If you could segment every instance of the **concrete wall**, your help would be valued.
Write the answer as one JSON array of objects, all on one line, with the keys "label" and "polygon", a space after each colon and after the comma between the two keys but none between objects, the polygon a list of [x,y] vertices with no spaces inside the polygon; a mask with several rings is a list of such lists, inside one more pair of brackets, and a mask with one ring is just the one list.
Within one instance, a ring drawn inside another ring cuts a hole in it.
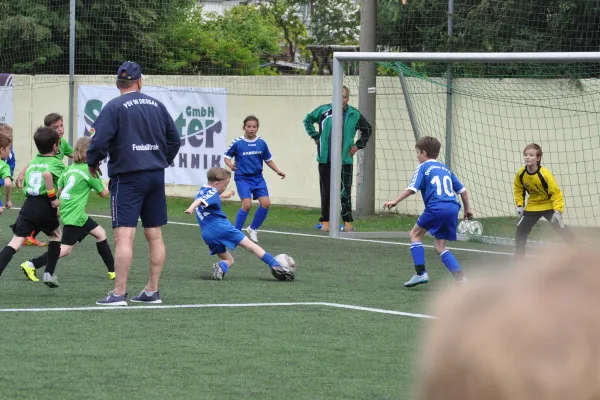
[{"label": "concrete wall", "polygon": [[[522,161],[521,152],[526,143],[533,141],[540,143],[545,152],[543,164],[552,170],[565,193],[567,207],[566,217],[572,225],[600,226],[600,203],[597,173],[600,169],[600,113],[599,80],[580,81],[576,86],[572,82],[557,80],[484,80],[460,79],[455,81],[453,101],[453,169],[470,191],[474,208],[479,216],[498,216],[513,215],[512,180]],[[319,207],[319,192],[315,145],[306,135],[302,122],[306,114],[319,105],[331,102],[331,77],[168,77],[148,76],[143,83],[152,86],[222,87],[228,91],[227,104],[228,142],[242,133],[242,121],[247,114],[257,114],[261,123],[259,134],[267,140],[277,165],[289,175],[283,181],[266,167],[265,174],[274,203]],[[377,83],[377,157],[376,208],[404,189],[416,166],[413,132],[398,78],[380,76]],[[31,134],[49,112],[59,112],[68,115],[68,78],[64,76],[16,76],[13,85],[13,116],[18,170],[35,152]],[[421,135],[437,136],[444,144],[446,88],[436,82],[409,78],[409,87]],[[76,84],[114,84],[114,78],[110,76],[77,76]],[[422,210],[421,198],[415,196],[399,206],[399,211],[413,214]],[[167,189],[170,195],[191,196],[198,188],[173,185]],[[345,82],[351,89],[351,104],[357,105],[358,77],[348,77]]]}]

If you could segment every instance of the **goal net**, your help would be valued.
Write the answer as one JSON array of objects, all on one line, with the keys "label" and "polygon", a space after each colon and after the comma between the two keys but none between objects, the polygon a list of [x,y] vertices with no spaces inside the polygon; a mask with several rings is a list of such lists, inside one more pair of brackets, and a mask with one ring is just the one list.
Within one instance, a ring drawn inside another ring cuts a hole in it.
[{"label": "goal net", "polygon": [[[489,61],[469,60],[469,54],[447,54],[447,61],[437,57],[440,62],[426,62],[430,54],[361,53],[377,64],[375,134],[375,172],[374,213],[392,218],[386,229],[406,233],[410,226],[404,216],[415,218],[424,208],[421,196],[412,196],[398,205],[391,214],[382,211],[383,202],[397,197],[407,186],[418,164],[414,148],[415,140],[423,136],[435,136],[442,144],[439,160],[448,165],[468,189],[476,220],[482,223],[484,233],[459,235],[463,239],[498,244],[513,245],[517,219],[513,194],[513,182],[517,172],[523,165],[523,150],[528,143],[536,142],[543,150],[542,164],[552,172],[565,198],[565,223],[581,233],[600,227],[600,206],[598,169],[600,165],[600,60],[597,53],[549,53],[525,57],[518,54],[487,54]],[[336,60],[344,73],[334,76],[334,87],[342,83],[355,93],[359,92],[359,75],[348,75],[342,53],[336,53]],[[529,236],[531,241],[558,241],[548,224],[540,223]],[[451,76],[449,80],[447,62],[451,62]],[[359,61],[356,54],[346,62]],[[355,235],[361,235],[359,222]],[[353,205],[358,200],[353,192]]]}]

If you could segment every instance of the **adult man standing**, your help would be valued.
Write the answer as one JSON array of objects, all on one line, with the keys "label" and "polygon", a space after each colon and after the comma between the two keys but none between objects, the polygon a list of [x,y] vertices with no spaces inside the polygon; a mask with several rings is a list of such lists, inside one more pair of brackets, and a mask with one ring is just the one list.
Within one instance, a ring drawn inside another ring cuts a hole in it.
[{"label": "adult man standing", "polygon": [[[343,92],[342,167],[342,182],[341,203],[342,219],[344,223],[343,230],[347,232],[354,230],[353,225],[351,195],[351,191],[353,176],[353,157],[359,149],[364,149],[372,132],[372,127],[356,108],[349,105],[349,88],[344,85]],[[332,103],[318,107],[306,116],[304,120],[305,129],[309,136],[316,142],[318,150],[317,159],[319,166],[321,205],[321,230],[327,232],[329,231],[331,157],[330,151],[331,145],[332,111]],[[361,132],[360,138],[355,142],[356,130]],[[318,133],[314,127],[315,122],[319,127]]]},{"label": "adult man standing", "polygon": [[161,227],[167,223],[166,197],[164,183],[164,171],[172,162],[180,148],[180,138],[174,122],[163,103],[141,92],[142,84],[141,68],[137,63],[126,61],[118,70],[116,85],[122,94],[106,104],[91,129],[92,137],[87,153],[87,163],[92,177],[98,174],[101,161],[108,155],[109,189],[111,193],[111,211],[115,245],[115,268],[116,276],[114,290],[108,293],[107,297],[97,301],[97,305],[127,305],[127,279],[132,260],[133,244],[138,218],[141,218],[145,236],[149,244],[150,264],[150,276],[147,287],[130,301],[148,303],[161,303],[158,286],[166,254]]}]

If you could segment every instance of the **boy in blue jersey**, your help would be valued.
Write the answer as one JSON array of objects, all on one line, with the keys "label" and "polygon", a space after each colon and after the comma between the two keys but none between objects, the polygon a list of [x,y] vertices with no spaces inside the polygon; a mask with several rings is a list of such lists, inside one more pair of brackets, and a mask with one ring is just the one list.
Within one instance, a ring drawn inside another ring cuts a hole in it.
[{"label": "boy in blue jersey", "polygon": [[216,167],[210,169],[207,174],[208,184],[201,187],[196,196],[195,200],[185,212],[191,214],[195,211],[197,220],[200,226],[202,237],[208,246],[211,255],[218,255],[220,262],[213,264],[213,276],[215,280],[221,280],[235,261],[227,248],[233,250],[239,245],[251,252],[268,265],[274,277],[279,280],[294,280],[294,275],[286,268],[281,266],[272,255],[248,239],[240,230],[235,228],[228,220],[221,208],[221,198],[229,198],[235,193],[232,191],[224,192],[231,180],[231,172],[223,168]]},{"label": "boy in blue jersey", "polygon": [[254,216],[252,223],[247,229],[249,237],[253,242],[258,242],[257,233],[258,229],[266,219],[270,205],[270,199],[266,183],[262,174],[263,170],[263,161],[283,179],[287,176],[280,170],[272,160],[272,156],[265,141],[256,135],[259,127],[259,120],[253,115],[244,118],[243,125],[244,135],[234,140],[225,154],[225,164],[235,172],[234,179],[242,203],[236,217],[235,228],[241,230],[249,214],[252,199],[258,199],[259,207]]},{"label": "boy in blue jersey", "polygon": [[12,127],[5,123],[0,123],[0,187],[4,186],[5,190],[6,202],[4,206],[0,200],[0,214],[3,214],[3,208],[11,209],[12,205],[11,197],[14,163],[14,156],[12,157],[13,161],[13,166],[11,167],[10,163],[12,152],[12,142],[13,134]]},{"label": "boy in blue jersey", "polygon": [[420,164],[415,171],[408,188],[395,199],[384,203],[384,209],[391,209],[403,200],[421,190],[425,205],[425,209],[410,232],[411,246],[411,252],[415,267],[416,274],[408,281],[404,283],[404,287],[412,287],[429,282],[429,278],[425,268],[425,256],[422,239],[428,230],[435,239],[435,249],[444,264],[458,281],[465,281],[460,265],[454,256],[446,247],[446,240],[456,240],[456,234],[460,205],[455,194],[460,194],[464,207],[463,215],[467,219],[472,218],[473,214],[471,210],[468,195],[466,189],[453,173],[443,164],[436,161],[441,148],[441,143],[435,138],[426,136],[418,140],[415,146],[418,160]]}]

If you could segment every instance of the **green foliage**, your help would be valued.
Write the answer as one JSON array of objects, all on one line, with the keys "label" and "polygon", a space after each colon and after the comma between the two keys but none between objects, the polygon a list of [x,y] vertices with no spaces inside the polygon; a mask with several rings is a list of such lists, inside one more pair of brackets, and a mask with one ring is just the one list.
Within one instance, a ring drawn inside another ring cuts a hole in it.
[{"label": "green foliage", "polygon": [[[261,58],[267,54],[279,53],[279,30],[272,16],[264,15],[254,6],[236,6],[222,16],[203,17],[195,0],[77,0],[76,23],[76,74],[114,74],[118,65],[125,60],[138,61],[146,74],[218,74],[222,75],[251,74],[273,74],[272,69],[260,68]],[[64,74],[68,72],[69,45],[69,4],[64,1],[36,0],[0,0],[0,71],[18,73],[45,73]]]},{"label": "green foliage", "polygon": [[200,7],[193,11],[189,16],[173,26],[166,38],[166,42],[171,43],[171,49],[167,51],[158,66],[160,70],[166,73],[181,74],[245,75],[272,74],[273,70],[266,68],[259,68],[262,56],[280,52],[278,41],[278,29],[271,17],[262,15],[256,7],[240,5],[232,8],[222,16],[212,15],[207,18],[203,17]]},{"label": "green foliage", "polygon": [[[409,0],[405,6],[398,0],[379,0],[377,31],[378,43],[382,49],[407,52],[504,52],[597,51],[600,47],[600,3],[596,0],[454,0],[453,25],[453,35],[448,37],[448,0]],[[521,66],[508,66],[501,68],[482,69],[481,66],[466,65],[456,66],[458,72],[469,75],[494,74],[504,76],[523,75]],[[439,75],[446,71],[443,64],[428,64],[422,72]],[[553,71],[539,67],[535,71],[527,71],[535,76],[543,76]],[[562,69],[567,76],[581,75],[571,67]]]}]

